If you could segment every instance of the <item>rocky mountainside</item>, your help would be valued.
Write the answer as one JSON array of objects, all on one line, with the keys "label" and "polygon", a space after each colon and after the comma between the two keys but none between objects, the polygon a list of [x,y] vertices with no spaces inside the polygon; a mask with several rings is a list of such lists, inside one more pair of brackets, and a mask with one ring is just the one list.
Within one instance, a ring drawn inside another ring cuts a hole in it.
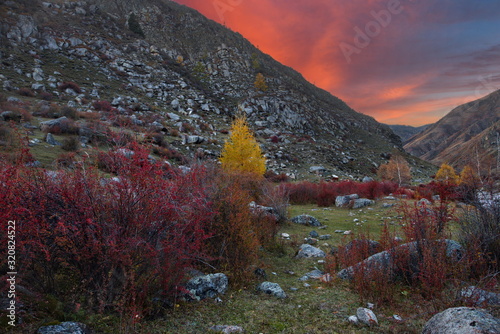
[{"label": "rocky mountainside", "polygon": [[391,130],[398,136],[400,137],[403,143],[406,143],[410,138],[426,129],[431,125],[429,123],[428,125],[424,125],[422,126],[416,127],[405,125],[388,125]]},{"label": "rocky mountainside", "polygon": [[500,145],[500,89],[482,98],[457,107],[435,124],[411,139],[404,147],[409,153],[436,164],[447,163],[459,168],[472,163],[475,167],[479,163],[482,169],[496,168]]},{"label": "rocky mountainside", "polygon": [[[35,116],[41,107],[47,109],[48,95],[53,97],[51,104],[75,108],[82,117],[77,121],[79,128],[86,128],[91,114],[103,124],[114,128],[127,127],[140,139],[153,132],[163,137],[160,141],[171,150],[175,150],[188,157],[214,158],[218,156],[232,118],[236,112],[245,113],[262,146],[268,161],[268,168],[277,173],[285,173],[299,177],[309,174],[310,167],[321,166],[331,174],[341,176],[370,174],[396,150],[402,150],[401,140],[387,126],[376,122],[373,118],[356,112],[339,99],[307,82],[298,72],[277,62],[261,52],[240,35],[206,18],[197,12],[169,0],[89,0],[85,1],[37,0],[6,1],[0,0],[0,77],[6,97],[18,103],[29,103]],[[428,166],[417,159],[410,159],[416,173],[425,174]],[[110,119],[109,110],[96,107],[96,102],[110,104],[115,117]],[[262,85],[255,84],[258,73],[262,73],[266,82]],[[93,144],[79,133],[84,148]],[[42,118],[38,117],[32,122],[47,121]],[[78,86],[74,90],[67,82]],[[12,96],[24,90],[22,96]]]}]

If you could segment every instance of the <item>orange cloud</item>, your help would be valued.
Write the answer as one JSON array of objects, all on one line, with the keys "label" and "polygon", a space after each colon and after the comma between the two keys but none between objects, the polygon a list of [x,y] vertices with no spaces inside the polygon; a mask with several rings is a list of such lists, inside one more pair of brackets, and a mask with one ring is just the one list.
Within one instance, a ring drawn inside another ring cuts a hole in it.
[{"label": "orange cloud", "polygon": [[[356,110],[370,115],[382,122],[420,125],[436,121],[459,103],[467,102],[467,98],[478,99],[474,93],[483,76],[498,72],[497,60],[500,56],[500,45],[490,42],[500,40],[500,24],[493,13],[500,12],[500,3],[496,0],[486,0],[480,5],[464,0],[314,0],[253,0],[176,0],[181,3],[196,9],[208,17],[240,33],[261,50],[282,63],[299,71],[307,80],[341,98]],[[473,35],[474,23],[489,19],[489,28]],[[464,44],[465,33],[470,35]]]}]

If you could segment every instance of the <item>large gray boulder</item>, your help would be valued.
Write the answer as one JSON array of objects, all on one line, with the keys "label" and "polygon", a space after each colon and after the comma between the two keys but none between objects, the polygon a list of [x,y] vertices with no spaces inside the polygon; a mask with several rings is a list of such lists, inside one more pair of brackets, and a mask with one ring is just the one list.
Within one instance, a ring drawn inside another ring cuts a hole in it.
[{"label": "large gray boulder", "polygon": [[364,198],[359,198],[361,199],[355,199],[353,205],[353,209],[356,209],[361,208],[372,205],[375,203],[373,200],[368,199]]},{"label": "large gray boulder", "polygon": [[85,324],[76,322],[62,322],[61,324],[40,327],[36,333],[39,334],[88,334],[92,333]]},{"label": "large gray boulder", "polygon": [[296,258],[303,258],[320,257],[324,257],[326,256],[325,252],[320,249],[315,247],[308,244],[304,244],[302,245],[301,245],[299,250],[296,256]]},{"label": "large gray boulder", "polygon": [[41,122],[40,122],[39,126],[41,130],[46,132],[50,132],[56,127],[62,127],[64,124],[65,123],[69,121],[67,117],[65,116],[59,118],[47,121]]},{"label": "large gray boulder", "polygon": [[[416,241],[408,243],[400,245],[389,250],[377,253],[369,257],[356,265],[346,268],[338,272],[337,276],[342,279],[352,279],[356,270],[362,268],[365,270],[384,273],[391,280],[396,278],[400,273],[400,266],[404,264],[394,260],[400,258],[407,258],[405,265],[409,266],[403,271],[418,272],[418,257],[419,245]],[[435,242],[444,242],[446,247],[446,256],[453,260],[457,260],[463,257],[464,253],[464,249],[460,244],[452,240],[446,239]]]},{"label": "large gray boulder", "polygon": [[228,279],[226,275],[222,273],[216,273],[202,276],[198,276],[193,278],[188,281],[185,287],[188,292],[188,298],[195,300],[200,300],[208,298],[215,298],[218,294],[223,294],[227,291],[228,285]]},{"label": "large gray boulder", "polygon": [[319,222],[319,220],[312,216],[304,214],[291,218],[291,222],[298,224],[304,225],[318,227],[323,225]]},{"label": "large gray boulder", "polygon": [[266,281],[267,282],[262,282],[257,288],[257,290],[276,297],[281,298],[286,298],[286,294],[279,284],[277,283],[268,282]]},{"label": "large gray boulder", "polygon": [[466,307],[458,307],[454,308],[451,308],[435,315],[426,323],[422,331],[422,334],[489,334],[500,333],[500,320],[494,317],[485,310]]},{"label": "large gray boulder", "polygon": [[350,194],[352,195],[338,196],[337,195],[336,199],[335,203],[336,207],[346,207],[350,205],[351,201],[353,201],[359,199],[359,195],[355,194]]}]

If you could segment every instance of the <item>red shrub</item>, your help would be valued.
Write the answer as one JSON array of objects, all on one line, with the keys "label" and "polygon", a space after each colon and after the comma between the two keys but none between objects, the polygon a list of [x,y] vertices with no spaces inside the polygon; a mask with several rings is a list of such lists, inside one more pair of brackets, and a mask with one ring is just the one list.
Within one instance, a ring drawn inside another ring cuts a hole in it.
[{"label": "red shrub", "polygon": [[[2,203],[0,217],[5,221],[15,218],[17,223],[16,248],[19,263],[23,265],[22,274],[17,278],[36,292],[48,292],[60,297],[76,294],[88,301],[89,305],[102,310],[110,308],[125,312],[144,310],[150,304],[153,297],[162,291],[166,294],[173,292],[182,278],[185,267],[191,266],[196,259],[206,259],[201,247],[211,231],[206,229],[214,214],[201,183],[203,172],[198,170],[172,178],[164,172],[160,165],[150,163],[147,158],[148,152],[137,147],[132,158],[121,157],[122,163],[117,164],[118,179],[104,181],[93,168],[79,169],[68,172],[47,173],[40,170],[3,166],[0,175],[0,199]],[[1,233],[4,240],[7,233]],[[2,262],[8,257],[2,255]]]},{"label": "red shrub", "polygon": [[80,86],[74,82],[69,81],[67,82],[62,82],[58,87],[59,90],[64,91],[67,89],[71,89],[72,90],[76,93],[80,94],[82,92]]},{"label": "red shrub", "polygon": [[93,108],[99,111],[104,111],[108,112],[112,110],[113,108],[113,107],[109,101],[97,101],[93,102]]},{"label": "red shrub", "polygon": [[281,185],[286,191],[289,195],[289,199],[291,204],[307,204],[316,203],[318,195],[319,190],[317,184],[306,181],[298,183],[286,183]]},{"label": "red shrub", "polygon": [[22,96],[30,97],[34,97],[35,95],[35,94],[31,89],[27,88],[20,88],[17,93]]}]

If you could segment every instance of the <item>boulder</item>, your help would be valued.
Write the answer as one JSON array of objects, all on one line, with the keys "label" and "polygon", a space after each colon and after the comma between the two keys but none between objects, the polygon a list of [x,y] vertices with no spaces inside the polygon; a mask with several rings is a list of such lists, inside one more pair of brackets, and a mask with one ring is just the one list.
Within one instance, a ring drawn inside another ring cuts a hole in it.
[{"label": "boulder", "polygon": [[359,196],[356,194],[350,194],[352,195],[338,196],[336,198],[335,205],[338,207],[345,207],[349,205],[353,200],[359,199]]},{"label": "boulder", "polygon": [[279,298],[286,298],[286,294],[279,284],[277,283],[268,282],[266,281],[267,282],[262,282],[257,288],[257,290],[265,293],[271,295],[275,296]]},{"label": "boulder", "polygon": [[309,236],[312,238],[318,238],[319,236],[318,232],[317,232],[313,230],[314,231],[310,231],[309,234]]},{"label": "boulder", "polygon": [[500,333],[500,319],[494,317],[485,310],[466,307],[458,307],[454,308],[450,308],[433,316],[425,325],[421,334],[481,334]]},{"label": "boulder", "polygon": [[65,124],[64,123],[68,121],[68,118],[65,116],[59,118],[47,121],[41,122],[40,123],[40,129],[43,131],[50,131],[55,127],[60,127]]},{"label": "boulder", "polygon": [[216,273],[202,276],[194,277],[188,281],[185,287],[188,292],[188,298],[195,300],[202,300],[208,298],[215,298],[218,294],[223,294],[227,291],[228,285],[228,279],[226,275],[222,273]]},{"label": "boulder", "polygon": [[276,209],[272,207],[268,207],[256,204],[253,200],[249,205],[251,210],[253,214],[258,215],[263,214],[276,220],[279,220],[280,218],[279,214]]},{"label": "boulder", "polygon": [[362,324],[369,326],[374,326],[378,325],[378,320],[376,316],[373,312],[373,311],[367,308],[358,308],[356,314],[358,321]]},{"label": "boulder", "polygon": [[469,286],[469,287],[462,289],[460,293],[461,299],[474,305],[479,306],[485,305],[496,306],[500,306],[500,294],[483,290],[477,287],[473,286]]},{"label": "boulder", "polygon": [[301,245],[299,250],[296,256],[296,258],[303,258],[320,257],[324,257],[326,256],[325,252],[320,249],[315,247],[308,244],[304,244],[302,245]]},{"label": "boulder", "polygon": [[310,172],[313,173],[322,173],[327,171],[325,167],[321,166],[311,166],[309,169]]},{"label": "boulder", "polygon": [[40,327],[36,333],[39,334],[90,334],[91,332],[85,324],[76,322],[62,322],[61,324]]},{"label": "boulder", "polygon": [[356,199],[354,200],[353,209],[363,208],[364,207],[369,206],[374,204],[374,202],[375,201],[364,198],[360,198],[362,199]]},{"label": "boulder", "polygon": [[[406,265],[409,267],[404,270],[406,272],[418,272],[418,245],[416,241],[408,243],[397,246],[389,250],[377,253],[369,257],[356,265],[346,268],[338,272],[337,276],[342,279],[352,279],[355,271],[358,268],[364,268],[369,271],[375,271],[384,272],[387,276],[389,280],[393,280],[401,274],[399,271],[398,266],[395,264],[394,259],[400,257],[407,257]],[[446,255],[453,260],[456,261],[462,258],[464,254],[464,249],[460,244],[452,240],[446,239],[437,242],[446,242]],[[404,263],[398,263],[400,266]]]},{"label": "boulder", "polygon": [[292,222],[298,224],[304,225],[318,227],[323,225],[316,219],[316,218],[309,215],[303,214],[292,218],[291,221]]},{"label": "boulder", "polygon": [[206,141],[206,140],[204,137],[195,135],[186,135],[182,137],[183,139],[183,144],[200,144]]},{"label": "boulder", "polygon": [[61,143],[60,143],[55,139],[51,133],[47,133],[46,138],[46,142],[51,145],[57,146],[61,146]]}]

